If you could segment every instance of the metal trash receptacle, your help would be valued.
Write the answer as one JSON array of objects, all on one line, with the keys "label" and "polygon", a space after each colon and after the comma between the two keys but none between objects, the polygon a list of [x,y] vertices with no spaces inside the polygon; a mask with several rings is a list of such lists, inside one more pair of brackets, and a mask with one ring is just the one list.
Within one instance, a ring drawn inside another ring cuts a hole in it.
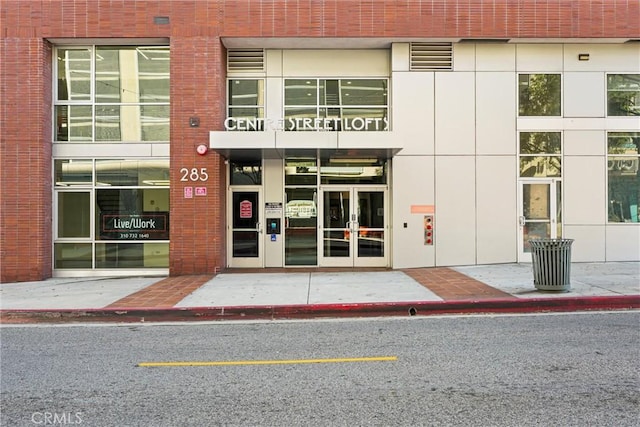
[{"label": "metal trash receptacle", "polygon": [[571,263],[571,246],[574,240],[573,239],[553,238],[542,238],[540,239],[531,239],[529,242],[531,246],[532,262],[535,288],[539,290],[567,292],[571,289],[570,281]]}]

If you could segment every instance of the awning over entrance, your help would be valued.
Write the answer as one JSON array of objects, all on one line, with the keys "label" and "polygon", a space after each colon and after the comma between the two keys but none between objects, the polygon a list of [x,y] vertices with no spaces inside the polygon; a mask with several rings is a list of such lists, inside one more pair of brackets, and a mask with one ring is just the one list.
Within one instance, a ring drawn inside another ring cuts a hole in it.
[{"label": "awning over entrance", "polygon": [[275,159],[310,154],[316,155],[317,150],[321,158],[332,159],[362,157],[391,158],[402,149],[402,144],[394,137],[394,132],[289,132],[271,131],[249,132],[211,131],[209,148],[228,159],[253,159],[270,158]]}]

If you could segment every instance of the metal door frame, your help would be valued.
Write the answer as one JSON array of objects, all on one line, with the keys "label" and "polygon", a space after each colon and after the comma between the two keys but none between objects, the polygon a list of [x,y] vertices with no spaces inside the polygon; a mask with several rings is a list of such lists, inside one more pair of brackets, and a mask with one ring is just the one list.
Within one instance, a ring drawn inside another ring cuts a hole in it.
[{"label": "metal door frame", "polygon": [[[319,206],[318,237],[318,265],[322,267],[389,267],[389,198],[387,186],[330,185],[331,186],[321,186],[319,190],[318,202]],[[383,194],[384,205],[383,210],[384,222],[382,232],[384,233],[383,238],[383,257],[366,257],[358,256],[357,251],[358,238],[352,238],[358,235],[361,231],[357,216],[359,200],[358,194],[362,192],[379,192]],[[349,256],[345,257],[324,257],[324,232],[326,231],[324,227],[325,209],[329,208],[324,206],[324,192],[337,192],[343,191],[349,192],[350,196],[349,204],[350,218],[345,229],[345,240],[349,242]]]},{"label": "metal door frame", "polygon": [[[237,187],[229,187],[228,193],[227,212],[227,265],[231,268],[264,268],[264,240],[263,235],[264,213],[262,186],[239,186]],[[258,257],[233,257],[233,234],[234,230],[233,225],[233,194],[239,192],[257,193],[257,209],[258,221],[255,229],[245,229],[248,230],[255,230],[257,234]]]},{"label": "metal door frame", "polygon": [[[557,178],[536,178],[532,179],[519,179],[518,184],[518,213],[517,258],[518,262],[530,263],[532,261],[531,256],[531,252],[526,252],[524,235],[526,224],[539,223],[549,223],[549,236],[540,236],[543,237],[556,238],[561,236],[562,223],[561,210],[562,198],[561,183],[561,179]],[[549,219],[527,219],[524,215],[524,186],[532,184],[547,185],[549,192]]]}]

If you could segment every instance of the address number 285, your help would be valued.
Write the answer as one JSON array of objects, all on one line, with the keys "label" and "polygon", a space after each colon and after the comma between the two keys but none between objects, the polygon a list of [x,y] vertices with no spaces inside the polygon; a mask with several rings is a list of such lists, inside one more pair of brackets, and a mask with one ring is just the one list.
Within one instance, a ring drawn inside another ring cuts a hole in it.
[{"label": "address number 285", "polygon": [[190,182],[188,181],[194,182],[201,181],[203,182],[208,180],[207,167],[203,168],[180,168],[181,177],[181,181],[186,182]]}]

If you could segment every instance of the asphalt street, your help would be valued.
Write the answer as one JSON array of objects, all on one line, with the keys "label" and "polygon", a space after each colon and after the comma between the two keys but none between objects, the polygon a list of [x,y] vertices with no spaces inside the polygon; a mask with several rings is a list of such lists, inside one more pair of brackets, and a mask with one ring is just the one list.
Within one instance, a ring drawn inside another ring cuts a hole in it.
[{"label": "asphalt street", "polygon": [[183,426],[194,425],[249,426],[287,426],[398,425],[460,426],[475,425],[508,426],[560,425],[638,426],[640,417],[640,364],[638,345],[640,334],[640,311],[533,315],[389,318],[358,320],[255,322],[222,322],[187,324],[154,324],[35,326],[2,326],[1,335],[2,426],[46,425],[48,420],[90,426]]}]

